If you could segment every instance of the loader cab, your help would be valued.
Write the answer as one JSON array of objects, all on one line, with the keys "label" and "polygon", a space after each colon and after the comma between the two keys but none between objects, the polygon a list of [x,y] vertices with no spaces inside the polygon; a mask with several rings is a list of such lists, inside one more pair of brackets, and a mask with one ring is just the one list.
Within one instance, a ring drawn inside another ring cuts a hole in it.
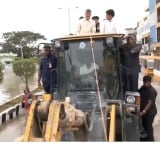
[{"label": "loader cab", "polygon": [[53,41],[55,48],[56,46],[58,57],[58,92],[60,99],[64,99],[65,97],[69,96],[73,93],[86,93],[90,94],[92,93],[96,93],[98,88],[104,99],[123,99],[121,79],[120,69],[119,52],[118,48],[121,47],[123,34],[111,35],[98,34],[90,36],[72,36],[63,38],[55,39]]},{"label": "loader cab", "polygon": [[[121,67],[119,53],[119,47],[121,46],[123,34],[105,35],[107,34],[95,34],[96,35],[73,36],[65,37],[55,39],[52,41],[57,53],[57,60],[58,58],[57,69],[58,77],[57,94],[58,100],[53,93],[53,101],[49,98],[45,98],[41,101],[32,102],[31,108],[28,119],[27,128],[24,137],[25,137],[24,141],[29,140],[28,134],[33,133],[35,138],[39,138],[42,139],[44,131],[40,130],[41,134],[34,133],[33,127],[30,120],[34,118],[35,126],[34,130],[37,128],[38,122],[45,126],[40,128],[41,130],[46,128],[45,135],[46,141],[50,140],[57,141],[56,137],[60,136],[58,131],[62,131],[62,135],[60,140],[65,141],[135,141],[139,141],[140,139],[139,115],[131,112],[130,111],[131,104],[126,104],[125,97],[123,93],[121,74]],[[128,101],[132,101],[130,96],[135,96],[128,92],[126,96],[128,97]],[[39,119],[35,119],[33,115],[34,114]],[[43,96],[51,97],[48,94]],[[46,112],[44,109],[45,106]]]},{"label": "loader cab", "polygon": [[[88,136],[88,140],[99,140],[104,139],[102,128],[101,113],[104,108],[104,112],[107,129],[112,129],[107,124],[109,124],[114,120],[115,125],[116,123],[116,131],[114,132],[115,140],[119,141],[124,140],[133,141],[139,141],[139,116],[132,112],[132,105],[135,110],[135,103],[127,103],[127,99],[135,95],[128,93],[126,98],[123,90],[123,86],[121,74],[122,71],[120,59],[119,48],[123,43],[123,34],[108,34],[110,35],[102,34],[94,34],[96,35],[73,36],[66,37],[62,38],[58,38],[53,40],[54,46],[56,47],[58,62],[58,67],[57,71],[58,75],[58,84],[57,93],[59,100],[64,101],[67,96],[67,102],[70,102],[75,108],[80,110],[88,114],[89,118],[89,126],[92,127]],[[132,127],[134,134],[125,131]],[[113,112],[114,117],[110,117]],[[109,109],[113,109],[112,111]]]}]

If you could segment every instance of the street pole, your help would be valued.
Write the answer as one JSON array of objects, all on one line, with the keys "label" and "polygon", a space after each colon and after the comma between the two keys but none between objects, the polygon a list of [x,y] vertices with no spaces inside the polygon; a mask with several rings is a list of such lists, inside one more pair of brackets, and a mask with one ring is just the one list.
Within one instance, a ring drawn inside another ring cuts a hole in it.
[{"label": "street pole", "polygon": [[21,57],[23,60],[23,47],[21,45]]},{"label": "street pole", "polygon": [[[69,29],[69,34],[71,34],[71,20],[70,11],[70,7],[67,8],[68,18],[68,29],[69,27],[68,31]],[[78,6],[74,8],[80,8]],[[57,8],[60,9],[64,9],[62,8]]]},{"label": "street pole", "polygon": [[71,34],[71,30],[70,19],[70,8],[68,6],[68,20],[69,24],[68,22],[69,26],[69,34]]}]

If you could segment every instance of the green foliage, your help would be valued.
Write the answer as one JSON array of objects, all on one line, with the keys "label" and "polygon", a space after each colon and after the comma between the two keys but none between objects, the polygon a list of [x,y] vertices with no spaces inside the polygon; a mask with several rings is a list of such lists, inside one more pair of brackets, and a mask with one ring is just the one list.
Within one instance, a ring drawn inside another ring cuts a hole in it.
[{"label": "green foliage", "polygon": [[2,71],[4,68],[3,64],[0,62],[0,82],[2,82],[3,78],[3,72]]},{"label": "green foliage", "polygon": [[0,62],[0,74],[4,68],[3,64]]},{"label": "green foliage", "polygon": [[1,72],[0,75],[0,84],[3,80],[3,72]]},{"label": "green foliage", "polygon": [[35,73],[36,71],[36,66],[35,59],[34,61],[31,57],[31,59],[20,59],[13,62],[13,67],[12,65],[14,73],[18,76],[22,78],[22,80],[26,83],[26,87],[28,87],[28,78],[32,77]]},{"label": "green foliage", "polygon": [[9,43],[7,42],[5,43],[3,43],[2,46],[3,47],[0,51],[0,53],[10,53],[8,52],[16,53],[20,50],[18,49]]},{"label": "green foliage", "polygon": [[11,32],[3,33],[2,38],[5,39],[5,43],[2,46],[3,48],[1,52],[10,52],[17,53],[20,57],[21,55],[21,47],[22,49],[24,54],[24,58],[28,58],[32,56],[32,52],[33,54],[35,50],[35,45],[37,41],[41,39],[45,39],[46,38],[42,35],[38,33],[34,33],[29,31],[19,31],[17,32]]},{"label": "green foliage", "polygon": [[15,61],[22,60],[22,58],[20,57],[15,57]]}]

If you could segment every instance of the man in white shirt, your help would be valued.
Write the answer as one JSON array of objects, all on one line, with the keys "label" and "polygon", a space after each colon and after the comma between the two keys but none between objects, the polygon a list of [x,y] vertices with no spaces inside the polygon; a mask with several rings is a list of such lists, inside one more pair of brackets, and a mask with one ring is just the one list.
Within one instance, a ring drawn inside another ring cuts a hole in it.
[{"label": "man in white shirt", "polygon": [[104,20],[102,25],[101,30],[100,32],[106,34],[116,34],[117,32],[115,24],[113,20],[113,18],[115,15],[114,10],[110,9],[106,11],[106,19]]},{"label": "man in white shirt", "polygon": [[95,69],[96,67],[96,70],[100,68],[99,67],[96,63],[94,68],[94,63],[92,63],[88,66],[89,65],[85,64],[80,67],[80,75],[84,75],[92,73]]},{"label": "man in white shirt", "polygon": [[85,17],[82,19],[80,21],[77,27],[76,34],[79,35],[92,34],[96,32],[96,28],[95,23],[94,21],[90,19],[91,15],[91,10],[89,9],[88,8],[85,12]]}]

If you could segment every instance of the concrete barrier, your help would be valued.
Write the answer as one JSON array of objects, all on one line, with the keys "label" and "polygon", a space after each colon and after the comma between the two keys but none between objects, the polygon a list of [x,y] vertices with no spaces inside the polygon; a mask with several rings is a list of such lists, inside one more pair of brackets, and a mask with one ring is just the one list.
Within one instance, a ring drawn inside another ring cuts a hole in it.
[{"label": "concrete barrier", "polygon": [[6,113],[4,113],[3,112],[2,117],[1,123],[4,124],[2,123],[6,122]]},{"label": "concrete barrier", "polygon": [[15,107],[11,107],[13,108],[10,108],[9,112],[8,110],[9,119],[13,119],[13,115],[15,111]]},{"label": "concrete barrier", "polygon": [[17,105],[15,109],[16,111],[16,116],[18,116],[19,115],[20,105]]},{"label": "concrete barrier", "polygon": [[20,111],[22,108],[21,109],[21,104],[16,104],[15,106],[11,107],[0,113],[0,125],[4,124],[5,122],[14,118],[18,116],[20,112]]},{"label": "concrete barrier", "polygon": [[[8,120],[12,120],[12,119],[17,117],[20,113],[21,110],[24,109],[24,103],[22,102],[20,103],[19,103],[11,107],[10,107],[2,112],[0,114],[0,125],[1,125],[8,121]],[[21,95],[18,95],[10,100],[9,100],[3,104],[1,105],[7,104],[5,103],[10,102],[16,98],[21,97],[19,96],[23,96],[23,94],[19,94]],[[31,92],[36,89],[37,88],[35,88],[31,90]]]}]

